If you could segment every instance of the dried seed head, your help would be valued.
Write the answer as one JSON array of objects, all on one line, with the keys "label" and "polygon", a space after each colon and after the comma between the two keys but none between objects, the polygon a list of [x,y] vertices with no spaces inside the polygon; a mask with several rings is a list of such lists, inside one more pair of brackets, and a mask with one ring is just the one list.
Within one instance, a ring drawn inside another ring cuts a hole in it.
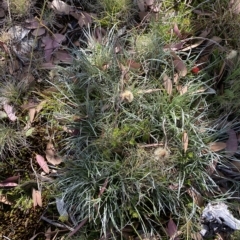
[{"label": "dried seed head", "polygon": [[169,157],[169,153],[165,148],[159,147],[156,149],[155,148],[154,155],[155,159],[157,160],[161,160],[161,159],[163,160],[168,158]]},{"label": "dried seed head", "polygon": [[124,100],[130,103],[133,101],[134,97],[132,92],[128,90],[126,90],[120,95],[122,102]]}]

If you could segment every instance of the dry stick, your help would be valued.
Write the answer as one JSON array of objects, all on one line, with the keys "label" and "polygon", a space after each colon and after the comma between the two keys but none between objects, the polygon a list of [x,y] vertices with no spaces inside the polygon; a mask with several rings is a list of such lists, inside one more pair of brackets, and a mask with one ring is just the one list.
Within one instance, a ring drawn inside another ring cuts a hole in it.
[{"label": "dry stick", "polygon": [[162,122],[162,127],[165,137],[165,142],[164,146],[165,150],[167,146],[167,136],[165,128],[165,124],[164,126],[166,119],[164,118]]},{"label": "dry stick", "polygon": [[157,89],[159,88],[155,89],[150,89],[144,90],[140,90],[136,93],[141,94],[150,93],[154,92],[163,91],[163,89]]},{"label": "dry stick", "polygon": [[[223,50],[224,50],[224,47],[220,45],[217,41],[204,37],[190,37],[192,38],[187,38],[179,42],[185,43],[183,42],[185,42],[196,39],[203,40],[203,41],[206,40],[210,42],[211,42],[210,44],[209,42],[205,48],[213,44],[215,44]],[[193,44],[191,48],[191,46],[189,46],[182,49],[179,49],[179,51],[184,51],[189,50],[195,48]],[[169,49],[169,47],[164,48],[167,49]]]},{"label": "dry stick", "polygon": [[164,144],[162,143],[157,143],[153,144],[148,144],[142,145],[138,145],[139,147],[144,148],[153,147],[164,146]]},{"label": "dry stick", "polygon": [[5,236],[2,237],[6,239],[8,240],[12,240],[11,239]]},{"label": "dry stick", "polygon": [[49,219],[43,216],[41,216],[41,219],[57,227],[64,228],[66,228],[71,231],[74,231],[74,229],[70,227],[69,226],[64,224],[60,224]]},{"label": "dry stick", "polygon": [[89,218],[86,218],[73,230],[72,231],[68,236],[69,237],[73,236],[79,229],[80,231],[80,228],[84,226],[88,219]]},{"label": "dry stick", "polygon": [[9,0],[7,0],[7,3],[9,16],[10,21],[12,22],[11,14],[10,9],[10,4]]},{"label": "dry stick", "polygon": [[33,166],[32,162],[32,158],[30,158],[30,161],[31,167],[35,175],[37,182],[38,190],[42,191],[41,190],[41,189],[39,185],[39,180],[37,176],[37,174]]},{"label": "dry stick", "polygon": [[98,193],[98,197],[102,197],[101,196],[104,192],[105,191],[108,184],[108,178],[106,178],[103,185],[100,190],[99,195]]}]

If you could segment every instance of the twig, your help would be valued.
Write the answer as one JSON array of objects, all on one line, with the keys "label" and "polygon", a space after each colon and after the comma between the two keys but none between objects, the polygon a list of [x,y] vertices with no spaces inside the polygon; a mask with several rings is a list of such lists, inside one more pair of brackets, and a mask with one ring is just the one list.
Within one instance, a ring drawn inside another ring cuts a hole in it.
[{"label": "twig", "polygon": [[164,143],[165,147],[164,145],[165,149],[167,146],[167,136],[165,128],[165,124],[164,126],[166,119],[164,118],[162,122],[162,126],[163,132],[165,136],[165,145]]},{"label": "twig", "polygon": [[73,230],[72,231],[68,236],[69,237],[73,236],[76,232],[80,230],[80,228],[84,226],[88,219],[89,218],[86,218]]},{"label": "twig", "polygon": [[164,90],[162,89],[149,89],[147,90],[140,90],[136,93],[140,94],[145,93],[150,93]]},{"label": "twig", "polygon": [[151,144],[137,145],[142,148],[155,147],[162,146],[165,144],[161,143],[154,143],[156,144]]},{"label": "twig", "polygon": [[7,0],[8,9],[9,17],[10,21],[12,22],[11,14],[10,9],[10,4],[9,0]]},{"label": "twig", "polygon": [[101,196],[104,192],[105,191],[108,184],[108,178],[106,178],[103,185],[100,190],[98,196],[98,197],[102,197]]},{"label": "twig", "polygon": [[6,239],[8,240],[12,240],[11,239],[5,236],[2,237]]},{"label": "twig", "polygon": [[70,230],[70,231],[74,231],[74,229],[64,224],[60,224],[49,219],[43,216],[41,216],[41,219],[57,227],[64,228],[66,228]]},{"label": "twig", "polygon": [[37,182],[38,190],[41,190],[39,184],[39,182],[36,171],[35,170],[32,163],[32,157],[30,160],[31,167],[35,175]]}]

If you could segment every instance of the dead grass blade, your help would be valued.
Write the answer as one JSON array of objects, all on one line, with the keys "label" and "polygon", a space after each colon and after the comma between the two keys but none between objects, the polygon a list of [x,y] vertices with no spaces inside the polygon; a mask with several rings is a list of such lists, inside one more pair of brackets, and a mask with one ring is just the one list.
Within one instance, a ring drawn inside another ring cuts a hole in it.
[{"label": "dead grass blade", "polygon": [[189,141],[187,132],[185,130],[184,134],[183,132],[182,141],[184,153],[186,153],[186,152],[188,148],[188,143]]}]

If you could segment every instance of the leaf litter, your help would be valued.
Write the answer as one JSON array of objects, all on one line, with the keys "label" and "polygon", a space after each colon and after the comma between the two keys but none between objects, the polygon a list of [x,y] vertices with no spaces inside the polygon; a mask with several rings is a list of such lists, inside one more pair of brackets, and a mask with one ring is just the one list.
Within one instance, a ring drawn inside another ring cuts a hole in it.
[{"label": "leaf litter", "polygon": [[[40,20],[36,18],[27,19],[23,25],[10,28],[9,33],[13,41],[22,41],[21,51],[13,50],[22,59],[35,48],[32,39],[34,38],[41,43],[39,48],[43,48],[45,61],[40,66],[45,69],[52,69],[61,64],[72,64],[73,59],[67,50],[67,38],[65,34],[67,28],[63,31],[59,29],[53,33],[48,29],[49,25],[45,20]],[[186,76],[193,74],[198,74],[204,64],[206,64],[206,58],[198,60],[195,67],[188,71],[184,57],[178,53],[173,58],[173,64],[175,72],[174,77],[169,77],[165,74],[163,75],[163,88],[149,89],[140,90],[136,93],[153,93],[159,91],[166,91],[168,95],[172,96],[174,91],[178,91],[181,96],[188,92],[188,83],[184,81]],[[203,30],[202,33],[195,38],[184,39],[184,32],[182,34],[176,21],[172,26],[172,31],[181,41],[175,43],[171,43],[165,46],[166,49],[176,52],[186,52],[201,47],[205,42],[205,46],[202,49],[202,55],[207,54],[207,59],[216,44],[218,47],[222,40],[222,38],[215,36],[207,40],[210,30]],[[54,0],[48,3],[49,9],[54,11],[61,18],[63,14],[75,18],[80,29],[92,26],[96,17],[95,13],[87,12],[80,8],[77,9],[73,4],[68,4],[60,0]],[[57,153],[52,142],[48,142],[46,147],[45,154],[46,161],[42,155],[36,154],[36,160],[38,164],[45,173],[50,174],[48,163],[56,166],[63,162]],[[222,142],[217,142],[209,143],[209,149],[213,152],[218,152],[224,150],[227,152],[228,156],[232,157],[237,151],[237,144],[236,139],[237,132],[231,130],[228,132],[229,138],[226,143]],[[137,0],[136,2],[139,9],[138,13],[143,25],[153,16],[160,11],[160,5],[152,0]],[[130,79],[129,75],[130,70],[139,73],[145,67],[132,57],[125,61],[127,67],[123,66],[121,70],[125,85]],[[35,119],[40,111],[48,104],[48,100],[41,100],[40,103],[33,105],[27,103],[22,110],[28,110],[30,125],[35,123]],[[10,121],[15,122],[18,120],[18,111],[15,111],[15,105],[8,103],[2,106],[7,116]],[[176,223],[170,217],[166,230],[171,239],[179,239]],[[107,31],[98,27],[94,31],[93,35],[98,43],[103,44]],[[42,205],[41,191],[37,190],[33,188],[32,195],[34,207]],[[126,90],[120,94],[121,100],[130,103],[135,101],[132,91]],[[201,195],[194,189],[188,189],[188,193],[193,199],[198,206],[201,206]],[[182,142],[183,151],[187,153],[189,141],[187,131],[183,131]],[[0,182],[0,187],[13,187],[18,185],[14,179]],[[230,9],[234,14],[238,14],[238,0],[230,2]],[[1,42],[1,47],[8,55],[10,51],[5,43]],[[0,8],[0,18],[4,18],[6,9]],[[106,72],[111,68],[110,63],[106,63],[103,67]],[[116,47],[116,54],[123,53],[120,45]],[[84,219],[79,226],[80,228],[88,221]],[[19,67],[13,66],[11,72],[15,72]],[[32,136],[34,128],[28,128],[32,130],[27,136]],[[106,187],[103,185],[103,193]],[[202,12],[198,15],[206,13]],[[127,34],[125,30],[123,34]]]}]

